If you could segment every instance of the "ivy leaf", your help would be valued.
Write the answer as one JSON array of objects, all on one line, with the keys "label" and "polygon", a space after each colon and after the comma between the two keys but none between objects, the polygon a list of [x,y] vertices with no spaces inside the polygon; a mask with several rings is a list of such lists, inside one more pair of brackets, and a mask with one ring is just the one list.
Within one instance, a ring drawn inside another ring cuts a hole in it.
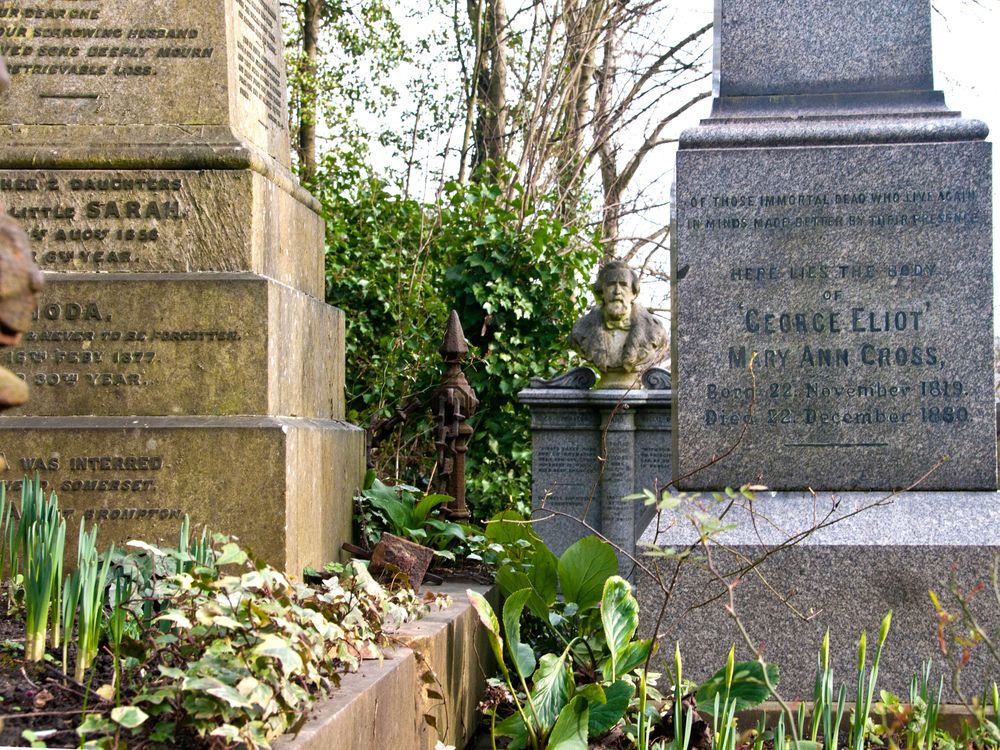
[{"label": "ivy leaf", "polygon": [[221,552],[215,562],[215,566],[222,566],[232,564],[236,564],[241,565],[247,562],[248,558],[244,550],[238,544],[230,542],[225,544]]},{"label": "ivy leaf", "polygon": [[81,737],[93,733],[105,733],[114,731],[113,724],[99,714],[87,714],[76,730]]},{"label": "ivy leaf", "polygon": [[274,634],[266,634],[261,642],[251,652],[256,656],[262,656],[275,658],[281,663],[282,669],[286,677],[302,669],[303,665],[302,659],[287,641]]},{"label": "ivy leaf", "polygon": [[237,744],[240,740],[239,729],[235,726],[231,724],[224,724],[210,732],[210,735],[223,738],[233,744]]},{"label": "ivy leaf", "polygon": [[193,625],[186,615],[179,611],[171,609],[167,611],[155,618],[154,622],[159,622],[163,621],[170,622],[179,628],[186,630],[191,629]]},{"label": "ivy leaf", "polygon": [[123,706],[115,708],[111,712],[111,719],[115,722],[126,728],[133,729],[141,725],[148,719],[148,715],[137,706]]}]

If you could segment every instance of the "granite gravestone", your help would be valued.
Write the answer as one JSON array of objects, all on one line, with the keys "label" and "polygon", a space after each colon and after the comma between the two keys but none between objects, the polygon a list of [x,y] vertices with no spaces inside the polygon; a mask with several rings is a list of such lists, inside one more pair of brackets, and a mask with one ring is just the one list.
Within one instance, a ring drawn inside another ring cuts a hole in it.
[{"label": "granite gravestone", "polygon": [[[810,693],[818,641],[828,625],[836,636],[840,674],[846,673],[859,629],[875,629],[886,610],[895,610],[893,641],[904,643],[882,668],[890,689],[903,690],[912,670],[936,651],[935,616],[926,591],[940,587],[954,562],[965,585],[973,584],[997,548],[996,429],[993,387],[993,322],[990,146],[985,125],[948,110],[932,82],[929,2],[717,0],[715,30],[715,95],[711,117],[682,135],[677,164],[673,297],[674,471],[683,488],[697,490],[756,483],[787,492],[760,492],[752,509],[730,513],[738,528],[723,538],[740,557],[717,560],[734,577],[744,561],[821,521],[837,521],[792,548],[776,553],[738,588],[737,610],[782,666],[786,695]],[[721,660],[738,634],[719,607],[701,607],[684,616],[679,629],[683,647]],[[679,606],[693,606],[720,593],[713,582],[691,576]],[[656,538],[664,546],[691,542],[680,524]],[[982,661],[970,669],[969,683],[986,675]],[[807,623],[794,613],[820,612]],[[920,490],[888,497],[889,490]]]},{"label": "granite gravestone", "polygon": [[[686,488],[755,483],[778,489],[900,489],[919,482],[923,489],[990,489],[996,487],[996,434],[992,368],[993,354],[990,149],[983,124],[958,118],[932,89],[929,5],[918,1],[888,8],[876,3],[725,3],[716,30],[721,79],[711,120],[685,135],[677,166],[677,267],[689,271],[676,288],[677,475],[687,475],[735,446],[725,458],[689,476]],[[780,31],[762,26],[779,8],[785,19]],[[925,478],[928,467],[947,456],[947,462]],[[804,29],[836,29],[835,33],[805,33]]]},{"label": "granite gravestone", "polygon": [[[665,388],[648,390],[592,389],[585,387],[556,387],[538,381],[518,394],[519,401],[531,409],[532,451],[532,501],[536,530],[557,555],[590,532],[580,520],[630,554],[637,554],[636,542],[653,518],[654,509],[628,497],[647,489],[657,493],[669,484],[671,468],[669,438],[671,419],[671,393]],[[627,558],[620,557],[620,573],[631,577],[633,565]]]},{"label": "granite gravestone", "polygon": [[32,386],[31,403],[0,420],[0,443],[9,462],[8,481],[37,470],[71,517],[99,521],[102,541],[172,538],[184,513],[216,530],[236,535],[270,561],[294,571],[331,560],[349,533],[351,498],[363,471],[363,434],[343,420],[343,314],[323,303],[323,224],[316,201],[299,186],[290,169],[280,18],[275,0],[179,0],[170,2],[52,0],[46,3],[5,2],[0,14],[12,83],[0,115],[0,191],[10,214],[24,225],[47,281],[32,330],[19,348],[3,352],[4,363]]}]

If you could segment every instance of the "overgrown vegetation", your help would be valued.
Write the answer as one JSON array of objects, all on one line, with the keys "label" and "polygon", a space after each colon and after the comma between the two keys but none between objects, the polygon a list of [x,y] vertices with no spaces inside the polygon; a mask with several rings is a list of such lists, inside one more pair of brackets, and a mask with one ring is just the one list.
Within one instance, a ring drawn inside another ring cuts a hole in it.
[{"label": "overgrown vegetation", "polygon": [[[569,366],[565,343],[572,324],[584,310],[586,281],[599,252],[587,236],[560,223],[545,204],[528,203],[515,185],[513,200],[507,200],[497,182],[448,183],[439,204],[427,204],[397,195],[377,179],[334,181],[316,185],[327,215],[327,299],[347,312],[348,419],[364,425],[389,416],[411,398],[428,401],[442,373],[439,351],[450,308],[459,312],[471,349],[466,374],[480,401],[468,457],[468,498],[477,517],[484,518],[530,498],[530,439],[527,415],[516,406],[515,394],[534,376],[551,376]],[[430,410],[424,407],[376,453],[378,474],[426,488],[431,480],[433,440]]]},{"label": "overgrown vegetation", "polygon": [[[617,575],[617,557],[611,545],[589,536],[569,547],[558,560],[523,520],[510,516],[491,521],[486,535],[505,549],[496,579],[506,598],[499,617],[484,598],[470,590],[468,596],[487,632],[502,675],[485,706],[493,739],[509,737],[508,750],[583,750],[587,748],[637,748],[641,750],[760,750],[765,746],[781,750],[837,750],[840,742],[852,750],[880,747],[932,750],[996,750],[1000,745],[1000,695],[995,681],[970,706],[969,719],[955,736],[939,728],[941,684],[932,684],[930,661],[913,680],[906,700],[878,688],[879,667],[891,625],[891,612],[882,620],[870,663],[867,636],[863,631],[858,641],[853,704],[847,711],[845,683],[835,689],[827,632],[819,651],[811,708],[801,701],[795,708],[780,697],[778,667],[762,660],[737,662],[732,648],[725,665],[705,683],[695,684],[686,679],[679,645],[675,649],[663,693],[657,687],[658,676],[649,670],[656,641],[635,638],[640,613],[629,584]],[[737,713],[760,705],[771,698],[783,708],[772,730],[762,722],[752,731],[738,725]]]},{"label": "overgrown vegetation", "polygon": [[[37,478],[23,482],[21,502],[15,513],[0,482],[0,516],[4,525],[6,571],[11,611],[25,620],[25,657],[61,663],[67,689],[84,696],[77,734],[87,748],[229,746],[266,747],[301,717],[313,702],[328,695],[338,684],[340,674],[357,669],[362,659],[378,657],[389,633],[430,606],[406,588],[391,593],[370,577],[364,564],[334,565],[312,586],[297,583],[221,535],[203,534],[192,540],[186,519],[176,549],[132,541],[127,552],[97,552],[96,528],[87,533],[81,523],[76,569],[62,579],[65,526],[55,493],[46,497]],[[94,684],[99,651],[111,658],[110,682]],[[24,736],[35,743],[46,733],[36,728]],[[68,675],[69,653],[76,653],[72,678]],[[51,653],[44,647],[51,635]]]},{"label": "overgrown vegetation", "polygon": [[[706,62],[709,25],[683,30],[671,21],[671,4],[547,3],[509,11],[502,0],[456,5],[438,2],[403,10],[377,0],[288,0],[281,4],[287,31],[292,130],[300,175],[323,202],[327,220],[327,300],[347,311],[349,419],[365,426],[389,417],[413,400],[428,398],[441,370],[437,352],[449,309],[457,309],[471,345],[468,377],[480,400],[468,457],[468,502],[480,520],[513,506],[526,510],[530,451],[527,418],[515,405],[514,394],[533,376],[548,377],[570,366],[566,351],[570,329],[587,304],[587,283],[599,258],[626,257],[645,272],[666,278],[667,184],[650,191],[650,184],[664,177],[661,163],[652,165],[678,115],[708,95]],[[431,481],[430,420],[417,408],[408,424],[398,429],[373,457],[379,475],[426,489]]]}]

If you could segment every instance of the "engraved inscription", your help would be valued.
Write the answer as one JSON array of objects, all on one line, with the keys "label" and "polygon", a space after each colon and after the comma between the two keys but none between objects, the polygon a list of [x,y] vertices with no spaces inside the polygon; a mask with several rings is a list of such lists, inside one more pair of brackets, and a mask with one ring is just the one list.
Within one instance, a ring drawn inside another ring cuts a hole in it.
[{"label": "engraved inscription", "polygon": [[241,35],[237,42],[237,56],[239,92],[241,97],[247,100],[256,100],[264,105],[269,125],[279,129],[284,128],[287,121],[281,72],[274,61],[280,59],[280,20],[272,5],[261,0],[236,0],[238,18],[242,23]]},{"label": "engraved inscription", "polygon": [[[234,378],[224,373],[242,373],[263,355],[263,340],[240,313],[250,301],[246,287],[219,287],[208,282],[198,285],[163,285],[150,281],[119,282],[127,286],[107,287],[114,282],[72,282],[53,279],[34,315],[35,321],[18,346],[0,352],[1,363],[30,385],[33,395],[26,414],[119,414],[254,413],[267,387],[256,382],[229,387]],[[207,288],[212,288],[216,304],[207,309],[203,301]]]},{"label": "engraved inscription", "polygon": [[186,235],[189,216],[190,189],[184,176],[108,172],[78,173],[68,174],[54,171],[37,173],[15,172],[0,173],[0,193],[7,206],[8,214],[18,221],[31,238],[36,262],[44,268],[55,270],[125,270],[148,263],[150,254],[156,255],[155,246],[165,241],[175,241]]},{"label": "engraved inscription", "polygon": [[[176,508],[130,506],[125,498],[141,494],[145,496],[158,491],[157,478],[164,465],[163,455],[72,455],[67,458],[57,454],[21,457],[17,464],[23,475],[39,474],[44,489],[58,492],[62,502],[63,514],[67,519],[82,518],[88,521],[146,522],[180,520],[183,516],[183,510]],[[107,497],[106,507],[78,506],[80,493],[98,493]],[[10,491],[19,491],[22,480],[7,480]]]},{"label": "engraved inscription", "polygon": [[32,318],[37,321],[79,324],[78,329],[63,329],[38,326],[24,335],[22,346],[4,350],[0,356],[7,365],[15,369],[17,376],[35,386],[66,386],[116,387],[127,386],[154,387],[161,384],[162,357],[158,358],[158,345],[165,342],[178,343],[198,342],[219,346],[236,344],[242,338],[237,330],[121,330],[112,325],[115,317],[110,312],[104,313],[95,301],[43,303]]},{"label": "engraved inscription", "polygon": [[40,7],[31,3],[7,2],[0,10],[0,53],[7,61],[10,74],[15,77],[21,76],[128,77],[151,77],[168,74],[176,61],[209,59],[216,54],[215,45],[205,41],[202,29],[194,27],[144,27],[137,25],[121,25],[99,8],[72,7],[79,3],[63,3],[66,7]]},{"label": "engraved inscription", "polygon": [[[988,486],[996,474],[989,283],[990,195],[953,156],[943,160],[952,167],[899,180],[898,174],[913,175],[913,166],[898,150],[847,158],[837,151],[838,174],[815,173],[816,165],[795,164],[798,153],[700,158],[743,175],[726,194],[679,178],[679,268],[689,265],[685,279],[678,284],[678,474],[700,471],[685,487],[710,487],[762,482],[780,489],[893,488],[920,481],[925,488]],[[854,172],[861,175],[854,184],[843,175]],[[897,180],[883,184],[867,181],[871,178]]]}]

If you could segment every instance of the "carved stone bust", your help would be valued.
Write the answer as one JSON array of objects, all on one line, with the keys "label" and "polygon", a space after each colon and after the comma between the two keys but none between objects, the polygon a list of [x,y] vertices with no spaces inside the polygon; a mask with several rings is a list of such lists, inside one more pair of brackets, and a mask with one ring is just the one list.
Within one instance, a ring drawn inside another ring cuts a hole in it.
[{"label": "carved stone bust", "polygon": [[[29,328],[37,305],[37,294],[44,286],[43,274],[34,262],[26,233],[7,214],[5,205],[0,200],[0,347],[15,346],[20,342],[21,334]],[[0,410],[24,404],[28,399],[28,388],[26,383],[10,371],[0,367]],[[0,59],[0,92],[5,90],[9,82],[6,68]]]},{"label": "carved stone bust", "polygon": [[656,365],[666,357],[668,344],[665,330],[660,320],[635,301],[640,288],[638,274],[625,263],[615,260],[603,265],[597,275],[594,292],[600,303],[576,322],[571,335],[572,346],[602,374],[598,388],[639,388],[642,371]]}]

